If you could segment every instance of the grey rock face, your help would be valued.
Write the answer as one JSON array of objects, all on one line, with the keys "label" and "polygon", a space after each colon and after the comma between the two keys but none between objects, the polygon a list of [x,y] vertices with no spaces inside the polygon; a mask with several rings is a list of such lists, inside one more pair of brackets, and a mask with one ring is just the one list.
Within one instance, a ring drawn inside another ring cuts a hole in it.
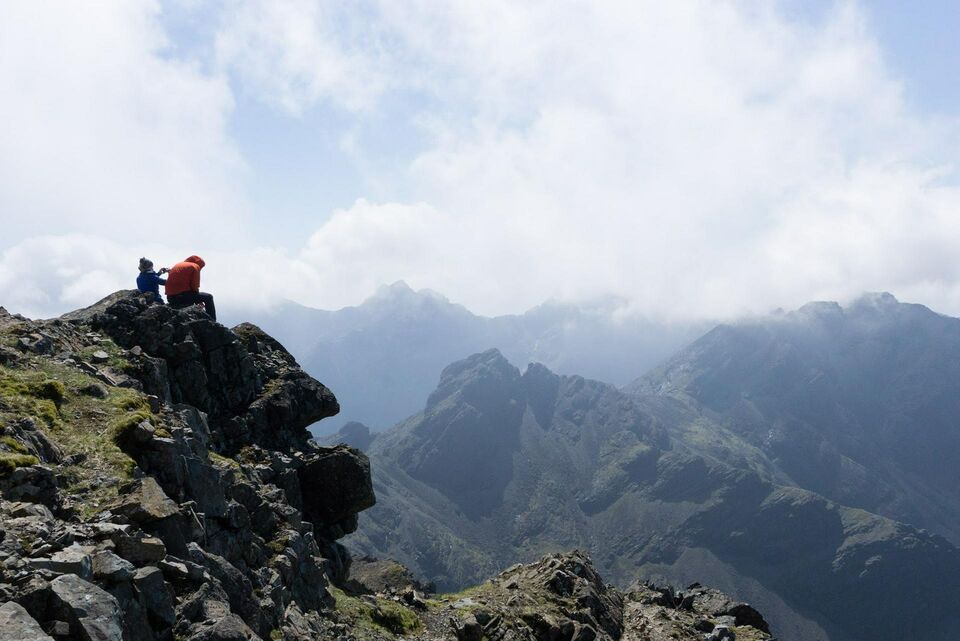
[{"label": "grey rock face", "polygon": [[216,621],[211,625],[202,627],[191,636],[187,637],[187,641],[260,641],[261,637],[257,636],[255,632],[248,627],[241,618],[233,614],[229,614]]},{"label": "grey rock face", "polygon": [[175,403],[187,403],[206,413],[219,428],[217,436],[223,436],[223,445],[230,443],[256,444],[273,449],[301,448],[308,439],[307,426],[340,411],[336,399],[328,389],[301,370],[294,359],[281,345],[254,326],[245,323],[232,331],[212,321],[201,312],[175,310],[166,306],[148,305],[138,296],[118,296],[101,310],[88,312],[90,322],[124,347],[141,346],[146,358],[162,359],[166,372],[152,377],[169,383],[168,388],[145,390]]},{"label": "grey rock face", "polygon": [[371,480],[369,460],[355,449],[344,446],[321,449],[297,471],[300,487],[303,494],[303,509],[305,518],[313,523],[336,525],[374,505],[376,501]]},{"label": "grey rock face", "polygon": [[103,550],[94,555],[92,562],[93,577],[112,583],[119,583],[132,579],[136,569],[134,565],[128,561],[107,550]]},{"label": "grey rock face", "polygon": [[28,560],[31,566],[38,569],[45,569],[60,574],[74,574],[89,579],[92,575],[92,561],[89,550],[75,544],[67,548],[55,553],[48,558],[37,558]]},{"label": "grey rock face", "polygon": [[166,547],[161,539],[154,537],[146,537],[140,538],[131,536],[122,535],[115,537],[116,550],[119,555],[134,565],[139,567],[148,564],[157,563],[166,556]]},{"label": "grey rock face", "polygon": [[119,504],[112,508],[113,512],[124,516],[134,523],[144,525],[179,514],[179,507],[163,491],[155,479],[151,477],[146,477],[135,481],[128,487],[123,490],[123,496]]},{"label": "grey rock face", "polygon": [[0,605],[0,641],[52,641],[51,637],[45,633],[41,627],[22,606],[14,602],[8,602]]},{"label": "grey rock face", "polygon": [[133,580],[134,585],[147,611],[150,621],[156,629],[163,629],[172,627],[176,621],[174,606],[174,594],[165,581],[162,571],[155,567],[147,567],[137,570]]},{"label": "grey rock face", "polygon": [[59,576],[50,583],[53,610],[71,624],[71,632],[84,641],[123,641],[122,609],[114,597],[97,586],[74,575]]},{"label": "grey rock face", "polygon": [[222,587],[228,598],[231,611],[235,612],[241,616],[246,623],[256,630],[260,630],[264,627],[259,604],[253,593],[253,587],[249,579],[234,566],[225,559],[214,554],[210,554],[204,551],[197,544],[191,543],[189,550],[190,555],[193,562],[206,568]]}]

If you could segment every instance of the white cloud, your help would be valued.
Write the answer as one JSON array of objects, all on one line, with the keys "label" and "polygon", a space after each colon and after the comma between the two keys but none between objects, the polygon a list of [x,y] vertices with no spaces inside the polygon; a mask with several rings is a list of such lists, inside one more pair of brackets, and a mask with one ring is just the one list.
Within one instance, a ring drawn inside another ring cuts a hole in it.
[{"label": "white cloud", "polygon": [[165,57],[166,39],[158,24],[159,4],[144,0],[86,3],[16,0],[0,4],[0,179],[0,204],[7,242],[39,234],[94,233],[138,243],[167,236],[187,241],[209,238],[213,233],[233,238],[244,219],[245,204],[239,185],[244,167],[224,128],[234,103],[226,80],[202,74],[193,64]]},{"label": "white cloud", "polygon": [[[343,275],[328,286],[337,292],[370,280],[402,278],[443,291],[481,311],[515,311],[550,296],[576,298],[611,292],[631,299],[638,308],[676,315],[726,314],[799,304],[812,297],[847,297],[865,289],[890,289],[960,313],[954,255],[960,243],[960,191],[945,177],[957,159],[958,123],[925,119],[911,113],[857,5],[840,2],[821,25],[791,22],[769,2],[623,3],[383,2],[371,19],[370,32],[391,46],[376,52],[389,69],[403,68],[395,82],[427,93],[420,122],[433,144],[393,177],[399,191],[425,203],[392,217],[397,205],[384,205],[377,214],[367,202],[339,214],[319,232],[300,260]],[[288,57],[298,58],[301,39],[276,40]],[[298,79],[310,69],[303,66],[288,78]]]},{"label": "white cloud", "polygon": [[225,25],[216,38],[216,53],[220,66],[237,70],[243,81],[254,94],[278,105],[293,114],[299,114],[306,107],[320,100],[328,100],[351,110],[369,109],[385,89],[389,75],[384,66],[387,61],[378,55],[379,43],[366,27],[362,5],[304,0],[255,0],[233,3],[225,14]]},{"label": "white cloud", "polygon": [[122,276],[124,266],[126,271],[135,273],[134,265],[122,266],[117,264],[117,257],[126,253],[122,246],[95,236],[79,234],[31,237],[4,251],[0,258],[0,302],[8,311],[22,313],[32,317],[49,317],[65,311],[90,305],[112,291],[131,286]]},{"label": "white cloud", "polygon": [[[913,113],[856,4],[841,2],[820,24],[791,22],[772,3],[734,2],[372,2],[359,5],[295,1],[228,4],[216,43],[219,62],[250,93],[292,115],[331,105],[352,115],[344,146],[354,158],[389,154],[392,142],[359,135],[368,119],[390,112],[396,95],[417,96],[414,122],[424,151],[393,163],[389,172],[365,177],[378,186],[376,203],[362,198],[316,230],[305,230],[303,247],[260,249],[210,240],[204,279],[218,298],[260,305],[285,297],[327,308],[358,302],[379,284],[399,279],[438,290],[480,312],[518,311],[551,296],[572,299],[615,293],[647,312],[678,316],[723,315],[797,305],[813,298],[846,298],[868,289],[881,289],[960,315],[960,275],[955,258],[960,242],[960,191],[956,183],[959,123]],[[152,190],[138,182],[130,191],[223,202],[236,197],[230,144],[223,132],[231,94],[218,75],[207,78],[186,65],[158,58],[150,42],[132,68],[183,80],[166,108],[176,114],[185,95],[208,107],[183,136],[222,153],[183,170],[196,184]],[[156,149],[159,130],[179,138],[151,120],[133,148]],[[155,252],[172,258],[177,239],[164,236]],[[87,118],[104,128],[87,113],[62,127],[83,130]],[[23,199],[43,203],[43,190],[32,185]],[[189,156],[187,141],[171,157]],[[77,202],[99,201],[77,190]],[[94,191],[108,191],[108,173]]]}]

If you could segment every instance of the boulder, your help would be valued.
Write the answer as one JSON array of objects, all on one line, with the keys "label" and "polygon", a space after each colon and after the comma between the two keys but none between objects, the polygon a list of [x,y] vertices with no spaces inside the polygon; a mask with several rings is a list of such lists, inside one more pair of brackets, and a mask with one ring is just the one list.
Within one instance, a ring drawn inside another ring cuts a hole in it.
[{"label": "boulder", "polygon": [[210,575],[216,579],[222,587],[229,600],[230,610],[240,615],[246,623],[256,630],[262,632],[262,623],[259,603],[253,592],[253,588],[249,579],[238,569],[222,557],[205,552],[197,543],[191,543],[188,547],[191,561],[206,568]]},{"label": "boulder", "polygon": [[114,597],[95,585],[75,575],[68,574],[58,577],[51,582],[51,603],[55,616],[70,623],[71,632],[83,641],[123,641],[122,609]]},{"label": "boulder", "polygon": [[176,621],[173,592],[166,583],[162,571],[155,567],[145,567],[136,571],[133,581],[148,614],[149,620],[155,629],[163,629],[171,627]]},{"label": "boulder", "polygon": [[136,570],[133,564],[110,551],[104,550],[93,556],[92,564],[93,576],[97,579],[113,583],[118,583],[132,579]]},{"label": "boulder", "polygon": [[7,602],[0,606],[0,641],[52,641],[51,637],[46,634],[41,627],[22,606],[14,602]]},{"label": "boulder", "polygon": [[79,388],[78,391],[82,394],[99,399],[105,399],[107,396],[107,390],[102,385],[95,383],[91,383]]},{"label": "boulder", "polygon": [[728,616],[733,617],[736,626],[751,626],[761,631],[769,633],[769,625],[758,611],[748,604],[734,601],[719,591],[701,586],[691,586],[684,594],[688,597],[692,597],[693,607],[699,612],[716,617]]},{"label": "boulder", "polygon": [[736,635],[732,628],[722,625],[717,625],[706,637],[706,641],[735,641]]},{"label": "boulder", "polygon": [[261,637],[248,627],[241,618],[234,614],[229,614],[207,626],[199,627],[199,630],[187,637],[187,641],[261,641]]},{"label": "boulder", "polygon": [[371,480],[369,459],[361,452],[344,445],[331,447],[318,447],[312,457],[297,471],[302,494],[304,518],[315,525],[333,525],[346,521],[355,514],[374,505],[376,501]]},{"label": "boulder", "polygon": [[40,503],[56,509],[59,503],[59,495],[55,471],[40,464],[16,468],[8,477],[0,479],[0,491],[6,500]]},{"label": "boulder", "polygon": [[179,509],[176,503],[169,498],[160,487],[156,480],[151,477],[147,477],[135,481],[122,490],[124,494],[120,500],[120,504],[112,508],[113,512],[124,516],[134,523],[142,525],[161,520],[179,514]]},{"label": "boulder", "polygon": [[48,558],[35,558],[28,561],[31,567],[38,569],[45,569],[60,574],[72,574],[89,579],[92,575],[92,561],[89,549],[73,543],[70,547],[53,554]]},{"label": "boulder", "polygon": [[114,538],[117,554],[138,567],[148,564],[154,564],[166,557],[166,546],[160,538],[150,537],[140,538],[123,535],[119,535]]}]

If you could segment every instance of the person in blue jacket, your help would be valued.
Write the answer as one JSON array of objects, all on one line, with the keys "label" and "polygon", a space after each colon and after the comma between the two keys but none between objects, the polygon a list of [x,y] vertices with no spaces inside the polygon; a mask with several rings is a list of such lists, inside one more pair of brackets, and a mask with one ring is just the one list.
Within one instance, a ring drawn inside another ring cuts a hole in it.
[{"label": "person in blue jacket", "polygon": [[166,268],[161,268],[159,272],[155,272],[153,262],[148,259],[141,257],[139,261],[139,274],[136,280],[138,290],[143,293],[153,293],[152,301],[161,304],[165,304],[158,287],[165,284],[166,280],[159,277],[168,271]]}]

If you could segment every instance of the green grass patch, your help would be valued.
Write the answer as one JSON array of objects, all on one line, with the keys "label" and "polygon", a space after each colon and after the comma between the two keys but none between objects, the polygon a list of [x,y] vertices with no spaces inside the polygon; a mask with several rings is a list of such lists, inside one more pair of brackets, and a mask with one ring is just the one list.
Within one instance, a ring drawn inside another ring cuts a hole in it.
[{"label": "green grass patch", "polygon": [[79,353],[82,359],[89,362],[94,362],[93,354],[99,351],[105,352],[108,356],[106,362],[100,364],[116,368],[122,370],[130,366],[130,363],[124,354],[124,350],[111,340],[107,339],[102,339],[100,343],[83,348]]},{"label": "green grass patch", "polygon": [[404,635],[416,632],[422,627],[422,621],[412,610],[396,602],[382,599],[378,599],[378,605],[374,610],[372,614],[373,621],[393,633],[399,635]]},{"label": "green grass patch", "polygon": [[28,452],[27,448],[20,442],[10,436],[0,436],[0,442],[7,447],[13,452],[23,454],[27,454]]},{"label": "green grass patch", "polygon": [[288,536],[281,536],[281,537],[274,539],[267,543],[267,547],[276,555],[282,554],[288,546],[290,541]]},{"label": "green grass patch", "polygon": [[0,366],[0,408],[16,416],[29,416],[48,427],[56,426],[60,418],[59,411],[67,393],[63,382],[51,378],[41,371],[27,371]]},{"label": "green grass patch", "polygon": [[150,405],[145,395],[138,391],[127,388],[115,388],[110,391],[108,398],[110,405],[117,409],[125,411],[135,411],[150,412]]},{"label": "green grass patch", "polygon": [[[104,483],[101,476],[106,473],[120,480],[130,478],[135,465],[134,461],[122,451],[113,438],[114,432],[151,417],[145,395],[134,390],[104,385],[92,376],[75,368],[49,359],[37,358],[29,362],[30,369],[0,367],[0,419],[8,423],[23,416],[32,416],[50,437],[61,446],[65,454],[82,454],[86,457],[83,463],[62,470],[67,482],[64,490],[78,499],[81,515],[88,518],[94,515],[107,503],[116,497],[119,483]],[[95,383],[103,385],[108,391],[107,398],[95,398],[79,391]],[[16,397],[10,397],[4,391],[14,387],[21,393]],[[41,385],[51,380],[58,385]],[[22,394],[23,389],[30,390],[30,394]],[[59,404],[53,400],[60,396]]]},{"label": "green grass patch", "polygon": [[0,453],[0,477],[6,477],[13,473],[13,471],[20,467],[25,467],[39,464],[38,460],[35,456],[22,454],[12,454]]},{"label": "green grass patch", "polygon": [[240,463],[234,459],[209,450],[208,455],[210,460],[214,465],[229,466],[238,469],[240,468]]},{"label": "green grass patch", "polygon": [[422,629],[423,623],[417,614],[408,608],[396,602],[380,598],[376,599],[375,605],[355,596],[349,595],[341,589],[331,586],[330,591],[336,602],[336,611],[354,627],[359,638],[364,638],[364,631],[373,635],[382,634],[383,630],[396,635],[409,635]]},{"label": "green grass patch", "polygon": [[134,411],[122,415],[110,421],[108,431],[111,440],[118,446],[123,449],[126,444],[130,442],[131,436],[136,427],[142,422],[150,420],[151,416],[150,412],[138,411]]}]

